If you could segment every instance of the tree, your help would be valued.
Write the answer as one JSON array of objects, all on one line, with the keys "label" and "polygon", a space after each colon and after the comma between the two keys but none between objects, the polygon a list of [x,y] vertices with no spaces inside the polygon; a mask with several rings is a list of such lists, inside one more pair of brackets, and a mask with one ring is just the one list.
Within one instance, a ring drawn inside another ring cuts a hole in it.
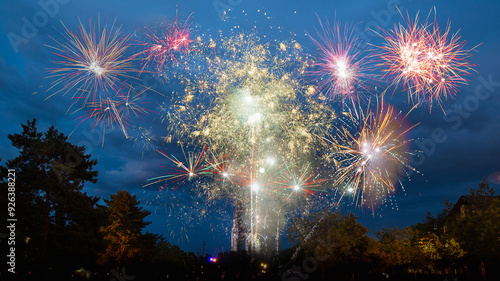
[{"label": "tree", "polygon": [[346,214],[326,210],[318,213],[311,213],[309,216],[294,218],[287,231],[290,242],[298,242],[307,256],[313,257],[320,262],[320,265],[323,270],[329,270],[336,268],[336,272],[342,272],[347,275],[361,274],[377,268],[380,261],[377,252],[377,245],[375,240],[367,236],[369,230],[356,221],[357,217],[350,213]]},{"label": "tree", "polygon": [[453,277],[453,268],[455,268],[459,261],[465,254],[465,252],[462,248],[460,244],[453,238],[448,235],[444,235],[441,237],[439,237],[435,234],[430,234],[420,240],[421,249],[424,254],[429,262],[430,269],[436,268],[440,270],[444,270],[449,269],[450,277]]},{"label": "tree", "polygon": [[155,253],[153,259],[156,268],[162,272],[164,276],[168,274],[169,276],[174,277],[180,278],[184,277],[184,270],[186,259],[186,255],[177,245],[173,245],[166,241],[164,237],[160,236],[157,241],[155,248]]},{"label": "tree", "polygon": [[426,262],[423,254],[420,248],[419,239],[420,232],[414,228],[408,227],[401,229],[396,227],[392,229],[384,228],[376,232],[376,236],[378,240],[380,252],[386,265],[390,269],[390,273],[404,275],[410,268],[414,273],[418,269],[422,269]]},{"label": "tree", "polygon": [[488,182],[483,180],[476,189],[472,187],[467,197],[468,205],[464,205],[465,210],[464,215],[458,214],[453,216],[448,219],[447,224],[448,233],[463,245],[464,250],[468,253],[468,258],[471,263],[480,265],[483,276],[485,276],[485,267],[489,265],[493,269],[498,271],[498,265],[500,265],[500,201],[498,196],[495,196],[495,190],[489,186]]},{"label": "tree", "polygon": [[101,264],[107,264],[113,261],[117,262],[117,273],[121,264],[137,263],[147,261],[153,257],[155,243],[158,236],[148,233],[142,234],[142,230],[152,222],[144,222],[144,218],[151,214],[150,212],[137,205],[141,204],[136,200],[136,195],[131,195],[126,191],[119,191],[115,194],[110,195],[110,200],[104,200],[108,208],[107,225],[100,230],[104,236],[104,240],[107,241],[107,246],[104,252],[100,256],[98,262]]},{"label": "tree", "polygon": [[1,167],[2,171],[1,185],[7,185],[7,169],[14,169],[16,174],[16,217],[19,218],[16,227],[17,250],[19,254],[19,265],[26,263],[33,265],[41,265],[45,268],[66,265],[67,268],[86,265],[95,262],[95,254],[99,251],[98,246],[99,242],[98,231],[101,221],[100,211],[97,204],[99,198],[90,196],[81,192],[86,182],[96,183],[97,171],[92,170],[98,161],[90,159],[90,155],[85,154],[85,147],[73,145],[67,141],[67,137],[52,126],[45,132],[38,132],[36,125],[36,118],[22,125],[23,130],[22,134],[9,134],[12,145],[19,150],[19,156],[6,162],[5,167]]}]

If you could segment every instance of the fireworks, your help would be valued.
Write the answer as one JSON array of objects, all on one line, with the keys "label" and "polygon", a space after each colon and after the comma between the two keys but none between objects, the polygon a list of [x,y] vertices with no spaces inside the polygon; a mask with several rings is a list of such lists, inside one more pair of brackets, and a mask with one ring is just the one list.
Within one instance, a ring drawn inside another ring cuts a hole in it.
[{"label": "fireworks", "polygon": [[[91,21],[88,31],[81,23],[78,32],[74,33],[65,27],[64,42],[50,46],[57,58],[53,63],[59,67],[49,71],[54,80],[49,90],[56,93],[73,91],[74,104],[80,105],[85,114],[80,121],[92,120],[91,129],[118,127],[142,151],[156,151],[167,159],[168,166],[165,174],[148,179],[146,186],[154,186],[183,193],[190,192],[203,199],[205,207],[223,201],[235,207],[242,215],[236,219],[246,220],[247,238],[251,250],[260,247],[295,211],[305,213],[322,206],[332,193],[339,189],[342,198],[352,197],[356,204],[374,209],[396,191],[402,170],[414,170],[407,159],[412,154],[408,132],[413,128],[393,106],[378,101],[375,111],[370,110],[369,96],[375,77],[371,59],[349,26],[321,24],[316,39],[311,36],[317,52],[313,60],[294,38],[265,41],[255,33],[239,32],[235,26],[232,36],[225,36],[220,31],[216,36],[204,35],[192,39],[190,17],[182,23],[177,19],[170,21],[163,19],[162,29],[146,28],[138,34],[146,37],[128,45],[130,36],[120,35],[120,28],[114,30],[114,24],[95,28]],[[418,17],[382,33],[385,42],[377,56],[384,75],[392,85],[404,87],[413,102],[427,101],[430,106],[456,94],[472,67],[466,60],[470,55],[457,33],[451,35],[449,24],[442,33],[436,22],[419,24]],[[139,72],[147,72],[152,69],[164,82],[166,99],[158,101],[160,128],[154,128],[149,119],[154,112],[146,108],[145,90],[138,90],[129,79],[135,61],[140,61]],[[169,144],[180,143],[183,159],[161,148],[159,139]],[[178,201],[169,205],[169,216],[174,208],[182,213],[189,209],[182,205],[185,198],[178,196]],[[177,235],[187,240],[186,229],[194,219],[185,219]],[[339,115],[333,103],[326,103],[327,99],[338,101],[344,113]],[[131,124],[135,118],[147,122],[147,126]],[[128,58],[124,55],[129,48],[134,48],[135,55]],[[189,152],[185,147],[203,147]],[[183,183],[190,188],[177,190]]]},{"label": "fireworks", "polygon": [[143,155],[145,151],[154,151],[158,149],[159,143],[154,133],[153,133],[151,128],[147,129],[148,128],[139,127],[135,130],[138,134],[130,136],[130,140],[134,142],[134,146],[140,149]]},{"label": "fireworks", "polygon": [[[295,77],[305,70],[306,64],[302,62],[295,42],[290,42],[288,48],[273,48],[266,44],[261,44],[256,36],[242,34],[229,38],[222,38],[216,42],[225,53],[224,59],[218,55],[206,57],[207,64],[213,74],[207,77],[200,77],[196,80],[191,80],[184,95],[179,97],[169,113],[171,124],[178,124],[176,135],[203,145],[207,143],[215,154],[224,151],[229,152],[234,160],[241,162],[250,158],[253,150],[254,157],[263,157],[275,153],[287,159],[291,159],[308,155],[314,148],[314,137],[311,132],[321,133],[331,129],[331,121],[336,118],[333,110],[328,106],[318,103],[314,99],[305,97],[305,89]],[[199,83],[200,78],[213,83]],[[206,84],[210,85],[211,89],[199,88]],[[285,71],[292,68],[293,72]],[[201,90],[207,93],[201,95]]]},{"label": "fireworks", "polygon": [[341,125],[335,140],[326,140],[333,145],[333,151],[330,157],[336,167],[335,176],[335,185],[342,189],[342,195],[351,194],[360,205],[366,205],[373,209],[389,194],[393,194],[396,188],[395,184],[401,175],[399,174],[406,169],[415,169],[409,165],[409,157],[412,153],[409,149],[408,145],[410,141],[405,139],[408,133],[414,126],[408,126],[405,122],[406,115],[402,117],[398,114],[393,106],[384,104],[383,99],[378,105],[375,112],[368,110],[357,119],[353,114],[347,114],[352,124],[357,125],[353,132],[352,127]]},{"label": "fireworks", "polygon": [[173,172],[162,176],[150,179],[151,183],[144,186],[160,183],[159,182],[167,181],[167,184],[163,186],[161,190],[169,184],[173,183],[177,183],[177,186],[172,190],[175,190],[183,183],[187,180],[190,180],[205,174],[210,174],[210,166],[203,165],[205,152],[207,147],[205,146],[200,154],[195,156],[193,152],[188,152],[187,157],[183,148],[182,150],[186,163],[179,161],[174,155],[168,156],[165,152],[158,150],[158,152],[173,162],[176,166],[176,168],[172,168]]},{"label": "fireworks", "polygon": [[[250,220],[249,225],[251,241],[251,247],[258,247],[259,227],[258,215],[262,213],[262,206],[281,206],[280,210],[299,206],[303,209],[308,208],[308,204],[302,205],[293,203],[307,199],[320,184],[311,171],[296,169],[292,163],[314,162],[314,155],[317,151],[317,138],[332,131],[336,114],[330,106],[317,101],[307,94],[312,85],[302,85],[299,78],[305,71],[307,64],[301,54],[301,47],[296,41],[278,42],[274,45],[263,43],[255,34],[247,35],[242,33],[231,37],[212,38],[202,63],[209,71],[184,79],[185,83],[184,92],[172,94],[172,99],[161,107],[165,122],[173,125],[170,136],[194,145],[206,145],[211,154],[216,155],[207,163],[201,164],[208,176],[213,177],[218,180],[210,184],[203,182],[196,188],[210,200],[225,199],[234,204],[238,204]],[[289,192],[287,180],[296,181],[300,189]],[[288,164],[288,169],[283,169],[279,162]],[[291,193],[306,196],[291,196]],[[291,171],[302,171],[292,175]],[[283,174],[289,171],[288,178]]]},{"label": "fireworks", "polygon": [[133,70],[133,66],[130,58],[126,57],[125,53],[127,49],[127,42],[130,36],[126,36],[122,35],[119,28],[114,29],[114,22],[110,25],[107,24],[101,29],[99,21],[97,29],[90,19],[88,31],[80,21],[79,31],[75,33],[71,31],[63,24],[65,31],[63,34],[65,41],[60,42],[53,38],[56,44],[55,46],[49,46],[57,59],[52,62],[60,67],[49,69],[49,78],[55,78],[47,92],[55,91],[49,97],[61,92],[65,94],[75,89],[73,96],[76,100],[75,103],[81,103],[83,107],[88,103],[92,103],[99,102],[101,95],[110,93],[113,97],[115,91],[125,83],[125,79],[132,78],[127,74]]},{"label": "fireworks", "polygon": [[164,18],[164,23],[165,25],[162,33],[156,34],[147,27],[147,32],[140,30],[148,39],[148,41],[137,41],[136,45],[140,46],[144,49],[134,56],[136,57],[140,57],[142,62],[142,71],[147,65],[151,65],[157,73],[161,73],[164,69],[165,64],[171,61],[177,62],[176,53],[182,53],[186,54],[189,50],[189,46],[192,41],[190,38],[190,28],[189,17],[181,26],[177,18],[172,23],[168,23]]},{"label": "fireworks", "polygon": [[351,105],[355,105],[356,101],[362,98],[365,93],[368,89],[366,82],[374,79],[373,75],[368,74],[370,71],[369,62],[365,56],[362,56],[363,50],[354,34],[353,30],[348,24],[342,29],[340,23],[335,23],[332,27],[327,24],[324,26],[320,20],[321,32],[317,31],[318,40],[310,37],[318,49],[318,54],[312,66],[313,70],[309,71],[312,76],[316,77],[316,81],[319,91],[324,93],[325,96],[343,102],[349,101]]},{"label": "fireworks", "polygon": [[285,195],[287,199],[291,199],[293,195],[294,197],[301,195],[307,197],[313,196],[315,192],[324,192],[323,184],[326,180],[319,177],[319,173],[317,173],[317,169],[313,170],[308,163],[307,164],[303,166],[297,165],[286,165],[286,168],[283,174],[283,180],[281,183],[282,188],[288,189]]},{"label": "fireworks", "polygon": [[118,102],[121,106],[120,111],[121,118],[127,123],[132,118],[138,118],[143,119],[143,116],[147,115],[152,111],[144,107],[147,102],[140,101],[144,98],[146,89],[142,89],[140,92],[135,92],[133,88],[129,86],[127,92],[119,92],[116,96]]},{"label": "fireworks", "polygon": [[453,96],[457,93],[459,85],[468,83],[464,77],[472,70],[473,65],[466,60],[470,55],[470,50],[464,49],[466,43],[460,40],[458,33],[450,33],[450,23],[442,33],[436,21],[431,24],[426,22],[419,23],[418,14],[413,21],[407,15],[406,25],[401,24],[395,25],[393,30],[383,31],[383,36],[385,43],[380,49],[380,64],[385,75],[391,79],[393,85],[402,85],[409,94],[409,99],[415,103],[426,101],[431,108],[434,101],[441,105],[442,99],[446,100],[449,96]]},{"label": "fireworks", "polygon": [[[105,130],[114,128],[114,126],[118,126],[125,136],[128,139],[127,129],[126,131],[127,124],[120,114],[119,109],[116,109],[122,107],[120,102],[110,98],[106,98],[86,105],[86,114],[77,119],[81,119],[80,123],[76,126],[89,119],[92,120],[91,128],[94,129],[101,126],[104,130],[102,135],[105,135]],[[103,138],[103,145],[104,143],[104,136]]]}]

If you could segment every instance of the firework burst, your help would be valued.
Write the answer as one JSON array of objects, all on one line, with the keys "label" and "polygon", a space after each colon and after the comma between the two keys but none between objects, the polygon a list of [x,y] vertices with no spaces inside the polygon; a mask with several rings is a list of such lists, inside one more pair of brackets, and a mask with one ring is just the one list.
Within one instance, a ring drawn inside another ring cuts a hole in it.
[{"label": "firework burst", "polygon": [[342,28],[340,24],[336,22],[332,27],[327,22],[324,26],[320,20],[321,31],[316,31],[318,40],[310,36],[318,51],[309,74],[314,77],[319,91],[323,93],[326,97],[344,103],[348,102],[354,106],[356,102],[361,99],[369,90],[367,82],[375,79],[374,75],[370,74],[369,62],[366,56],[362,55],[364,51],[360,45],[354,33],[354,29],[347,25]]},{"label": "firework burst", "polygon": [[118,102],[121,106],[119,112],[126,124],[133,118],[138,118],[144,120],[143,116],[147,115],[151,112],[152,113],[157,113],[153,111],[146,108],[145,105],[149,102],[141,101],[144,99],[147,89],[143,89],[137,92],[132,87],[128,87],[128,91],[119,91],[116,96]]},{"label": "firework burst", "polygon": [[160,143],[159,142],[156,137],[151,128],[138,127],[137,129],[133,130],[136,133],[133,135],[131,135],[129,139],[134,142],[134,147],[136,147],[141,151],[144,156],[144,151],[153,151],[158,149]]},{"label": "firework burst", "polygon": [[409,157],[412,153],[408,147],[410,140],[406,140],[408,132],[415,126],[407,125],[405,119],[407,115],[401,116],[401,112],[397,113],[393,106],[384,104],[383,100],[377,103],[377,107],[375,112],[368,110],[357,118],[351,113],[347,114],[349,122],[357,128],[354,133],[352,127],[345,125],[341,125],[335,138],[326,142],[333,145],[334,152],[329,156],[336,167],[334,185],[340,188],[342,197],[347,194],[353,195],[355,201],[362,206],[367,206],[373,210],[386,196],[395,192],[400,173],[406,169],[414,169],[409,162]]},{"label": "firework burst", "polygon": [[165,175],[149,179],[151,182],[144,186],[148,186],[162,182],[168,182],[160,190],[160,191],[170,184],[177,183],[177,186],[172,190],[174,191],[183,183],[187,180],[199,177],[203,175],[211,175],[210,165],[205,165],[205,154],[207,147],[205,146],[202,151],[202,152],[196,155],[192,152],[185,153],[184,148],[182,150],[186,163],[182,162],[172,155],[168,156],[165,152],[158,150],[159,153],[167,158],[175,164],[177,168],[171,168],[172,172]]},{"label": "firework burst", "polygon": [[457,33],[451,33],[449,22],[442,33],[435,19],[431,25],[427,21],[419,23],[418,13],[413,21],[407,14],[405,24],[398,24],[391,30],[383,30],[381,35],[385,41],[384,45],[380,47],[379,60],[385,77],[390,79],[391,83],[396,86],[401,85],[409,94],[409,98],[413,103],[426,102],[431,109],[434,102],[440,105],[442,101],[454,96],[458,91],[460,84],[466,84],[467,80],[463,77],[473,71],[473,65],[466,60],[470,55],[471,50],[464,49],[465,43]]},{"label": "firework burst", "polygon": [[120,27],[114,29],[114,22],[111,24],[106,23],[102,30],[98,21],[97,30],[95,24],[90,20],[88,30],[80,21],[80,26],[78,32],[74,32],[70,30],[63,24],[65,30],[62,34],[65,41],[59,41],[53,38],[56,45],[52,46],[48,46],[57,59],[52,62],[60,67],[48,69],[50,79],[55,79],[51,83],[51,85],[47,92],[53,92],[48,98],[60,92],[67,93],[75,89],[73,96],[76,100],[75,103],[81,103],[82,107],[89,103],[99,102],[102,93],[114,92],[121,87],[129,77],[129,72],[134,71],[131,59],[125,55],[127,48],[127,42],[131,36],[123,36],[120,31]]},{"label": "firework burst", "polygon": [[171,23],[168,23],[166,19],[163,20],[165,25],[162,29],[163,32],[157,33],[146,27],[147,31],[139,30],[147,37],[147,41],[136,41],[136,45],[140,46],[143,50],[135,55],[134,57],[139,57],[142,62],[141,70],[143,70],[149,65],[153,67],[158,74],[162,73],[165,65],[171,62],[178,62],[177,58],[178,54],[187,54],[189,51],[189,47],[192,41],[190,38],[190,15],[187,20],[183,23],[181,25],[177,18]]},{"label": "firework burst", "polygon": [[[318,101],[309,95],[313,86],[300,83],[308,65],[303,56],[301,45],[292,40],[279,42],[275,44],[262,43],[257,35],[240,33],[234,36],[211,38],[210,44],[205,44],[205,56],[200,57],[203,71],[197,70],[195,74],[189,73],[182,79],[183,91],[173,93],[170,99],[161,106],[162,120],[169,124],[169,140],[178,139],[183,142],[188,141],[190,145],[207,145],[214,156],[207,166],[207,175],[211,174],[216,180],[211,183],[197,179],[197,190],[211,200],[216,201],[222,199],[239,206],[239,210],[245,214],[250,231],[247,235],[252,246],[258,247],[262,225],[257,216],[262,216],[267,208],[281,206],[309,208],[309,204],[294,204],[306,200],[311,196],[291,196],[282,178],[283,165],[278,163],[314,162],[317,136],[322,136],[333,130],[333,122],[337,117],[330,105]],[[304,171],[292,178],[302,184],[302,190],[293,193],[302,195],[311,194],[314,180]],[[282,214],[281,221],[287,216]]]},{"label": "firework burst", "polygon": [[301,195],[305,197],[310,197],[317,192],[323,192],[325,188],[322,188],[323,184],[326,180],[319,177],[319,174],[317,173],[317,169],[312,169],[309,163],[301,166],[299,165],[289,165],[285,164],[285,170],[282,174],[283,179],[280,183],[281,187],[286,189],[285,195],[287,200],[291,199],[293,195],[294,197]]}]

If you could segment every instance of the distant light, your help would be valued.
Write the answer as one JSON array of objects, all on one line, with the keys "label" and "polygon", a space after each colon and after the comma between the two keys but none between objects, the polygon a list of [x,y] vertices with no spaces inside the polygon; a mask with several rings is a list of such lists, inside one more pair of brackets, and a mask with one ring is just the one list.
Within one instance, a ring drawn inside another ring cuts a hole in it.
[{"label": "distant light", "polygon": [[347,192],[351,193],[355,191],[354,190],[352,187],[348,187],[350,188],[347,188]]},{"label": "distant light", "polygon": [[195,175],[194,174],[193,172],[189,172],[189,176],[191,177]]},{"label": "distant light", "polygon": [[299,185],[295,185],[294,188],[295,192],[296,191],[300,190],[300,186]]},{"label": "distant light", "polygon": [[254,191],[258,191],[260,188],[259,184],[258,183],[254,183],[251,185],[251,189]]},{"label": "distant light", "polygon": [[259,170],[260,173],[264,173],[265,172],[265,168],[261,167]]},{"label": "distant light", "polygon": [[224,177],[228,177],[229,176],[228,173],[224,172],[225,173],[222,173],[223,178]]}]

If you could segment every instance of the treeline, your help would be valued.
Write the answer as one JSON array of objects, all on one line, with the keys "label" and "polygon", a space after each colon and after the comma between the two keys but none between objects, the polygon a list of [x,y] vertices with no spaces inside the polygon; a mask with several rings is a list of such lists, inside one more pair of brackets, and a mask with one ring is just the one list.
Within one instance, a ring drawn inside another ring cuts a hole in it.
[{"label": "treeline", "polygon": [[316,280],[336,278],[340,280],[372,280],[376,278],[398,280],[445,280],[500,280],[500,202],[493,189],[484,181],[476,188],[471,188],[470,194],[461,198],[459,206],[446,201],[443,211],[435,216],[428,213],[422,223],[400,229],[396,227],[392,229],[385,228],[376,232],[374,238],[367,236],[369,230],[356,221],[354,214],[344,214],[339,212],[325,211],[294,219],[288,229],[289,240],[296,243],[295,247],[288,250],[288,256],[294,262],[287,267],[294,268],[286,273],[287,277],[297,278],[306,274],[310,280]]},{"label": "treeline", "polygon": [[[108,199],[104,199],[104,204],[99,204],[100,198],[89,195],[81,190],[86,182],[96,183],[98,173],[93,168],[98,162],[85,153],[85,148],[68,143],[66,136],[56,130],[53,126],[45,132],[39,132],[34,119],[23,126],[23,133],[7,135],[14,147],[19,150],[19,155],[15,158],[2,163],[0,183],[3,191],[11,190],[12,196],[7,197],[7,192],[2,192],[2,221],[12,220],[15,228],[12,232],[13,239],[8,240],[10,233],[1,237],[2,253],[13,253],[1,267],[1,278],[17,280],[66,280],[70,277],[100,280],[124,280],[126,274],[132,275],[140,270],[141,275],[133,280],[153,280],[155,276],[181,277],[188,268],[186,262],[193,264],[193,257],[189,257],[176,246],[172,245],[161,236],[143,231],[149,223],[144,219],[151,213],[141,208],[136,198],[126,191],[119,191]],[[11,209],[7,210],[8,201],[13,203]]]}]

